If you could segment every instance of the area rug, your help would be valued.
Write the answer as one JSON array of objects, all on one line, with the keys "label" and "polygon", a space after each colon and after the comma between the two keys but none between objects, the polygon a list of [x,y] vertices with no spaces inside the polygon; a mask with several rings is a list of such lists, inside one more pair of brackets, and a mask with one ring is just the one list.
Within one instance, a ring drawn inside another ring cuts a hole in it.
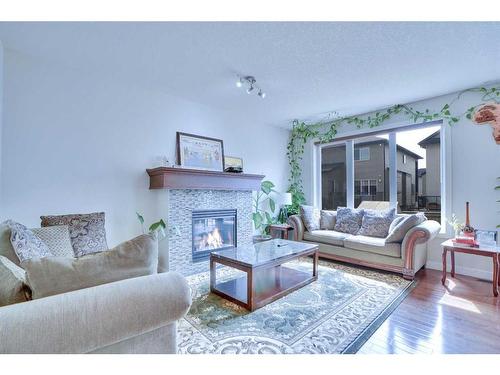
[{"label": "area rug", "polygon": [[[253,312],[248,311],[241,307],[209,292],[209,272],[199,274],[187,277],[193,293],[193,304],[187,316],[180,322],[178,340],[179,353],[194,354],[208,353],[227,354],[244,354],[355,353],[410,291],[414,283],[394,274],[353,267],[326,261],[320,261],[318,280]],[[218,271],[217,279],[221,281],[234,276],[235,271],[225,267]],[[311,263],[308,258],[286,265],[300,269],[311,269]]]}]

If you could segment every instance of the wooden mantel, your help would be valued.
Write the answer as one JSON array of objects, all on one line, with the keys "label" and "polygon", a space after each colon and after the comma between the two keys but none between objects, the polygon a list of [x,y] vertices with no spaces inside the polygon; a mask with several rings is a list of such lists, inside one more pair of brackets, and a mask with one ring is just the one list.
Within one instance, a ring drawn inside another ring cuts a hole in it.
[{"label": "wooden mantel", "polygon": [[262,175],[208,171],[191,169],[164,167],[153,168],[146,170],[150,178],[150,189],[196,189],[219,190],[260,190],[261,181],[265,177]]}]

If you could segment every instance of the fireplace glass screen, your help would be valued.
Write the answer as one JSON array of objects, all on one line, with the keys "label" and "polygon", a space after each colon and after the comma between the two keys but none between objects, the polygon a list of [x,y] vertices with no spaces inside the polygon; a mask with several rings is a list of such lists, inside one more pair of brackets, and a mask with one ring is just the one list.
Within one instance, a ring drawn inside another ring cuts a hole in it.
[{"label": "fireplace glass screen", "polygon": [[211,251],[232,247],[237,245],[236,230],[237,232],[236,217],[237,219],[236,210],[201,210],[192,212],[192,251],[193,261],[200,261],[208,258]]}]

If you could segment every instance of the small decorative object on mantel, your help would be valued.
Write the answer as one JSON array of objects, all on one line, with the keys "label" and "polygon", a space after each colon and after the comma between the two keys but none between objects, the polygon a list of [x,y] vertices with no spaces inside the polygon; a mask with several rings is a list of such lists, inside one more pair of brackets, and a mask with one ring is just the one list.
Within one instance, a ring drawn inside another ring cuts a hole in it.
[{"label": "small decorative object on mantel", "polygon": [[187,168],[222,172],[224,169],[224,157],[223,140],[212,138],[185,133],[177,132],[176,138],[177,154],[177,163],[184,168]]},{"label": "small decorative object on mantel", "polygon": [[492,135],[496,143],[500,145],[500,103],[491,102],[484,105],[479,108],[475,113],[473,119],[476,124],[480,125],[484,124],[488,124],[492,126],[493,131]]},{"label": "small decorative object on mantel", "polygon": [[243,171],[243,162],[242,158],[235,157],[229,156],[225,156],[224,159],[224,163],[225,167],[224,171],[226,172],[237,173],[242,173]]}]

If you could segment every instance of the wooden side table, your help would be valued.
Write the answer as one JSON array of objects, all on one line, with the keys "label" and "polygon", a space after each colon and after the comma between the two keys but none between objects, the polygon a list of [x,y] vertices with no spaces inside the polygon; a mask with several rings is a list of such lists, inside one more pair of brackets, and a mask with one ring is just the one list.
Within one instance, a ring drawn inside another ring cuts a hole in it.
[{"label": "wooden side table", "polygon": [[493,268],[493,293],[496,298],[498,295],[498,286],[500,285],[499,272],[500,264],[499,247],[470,247],[457,244],[455,245],[451,239],[442,243],[441,245],[443,249],[442,258],[443,265],[442,276],[442,284],[445,285],[447,273],[447,253],[449,250],[451,257],[451,276],[455,278],[455,252],[476,255],[490,257],[492,258]]},{"label": "wooden side table", "polygon": [[284,239],[288,239],[288,232],[292,230],[294,228],[293,227],[287,224],[271,224],[270,227],[270,233],[273,238]]}]

